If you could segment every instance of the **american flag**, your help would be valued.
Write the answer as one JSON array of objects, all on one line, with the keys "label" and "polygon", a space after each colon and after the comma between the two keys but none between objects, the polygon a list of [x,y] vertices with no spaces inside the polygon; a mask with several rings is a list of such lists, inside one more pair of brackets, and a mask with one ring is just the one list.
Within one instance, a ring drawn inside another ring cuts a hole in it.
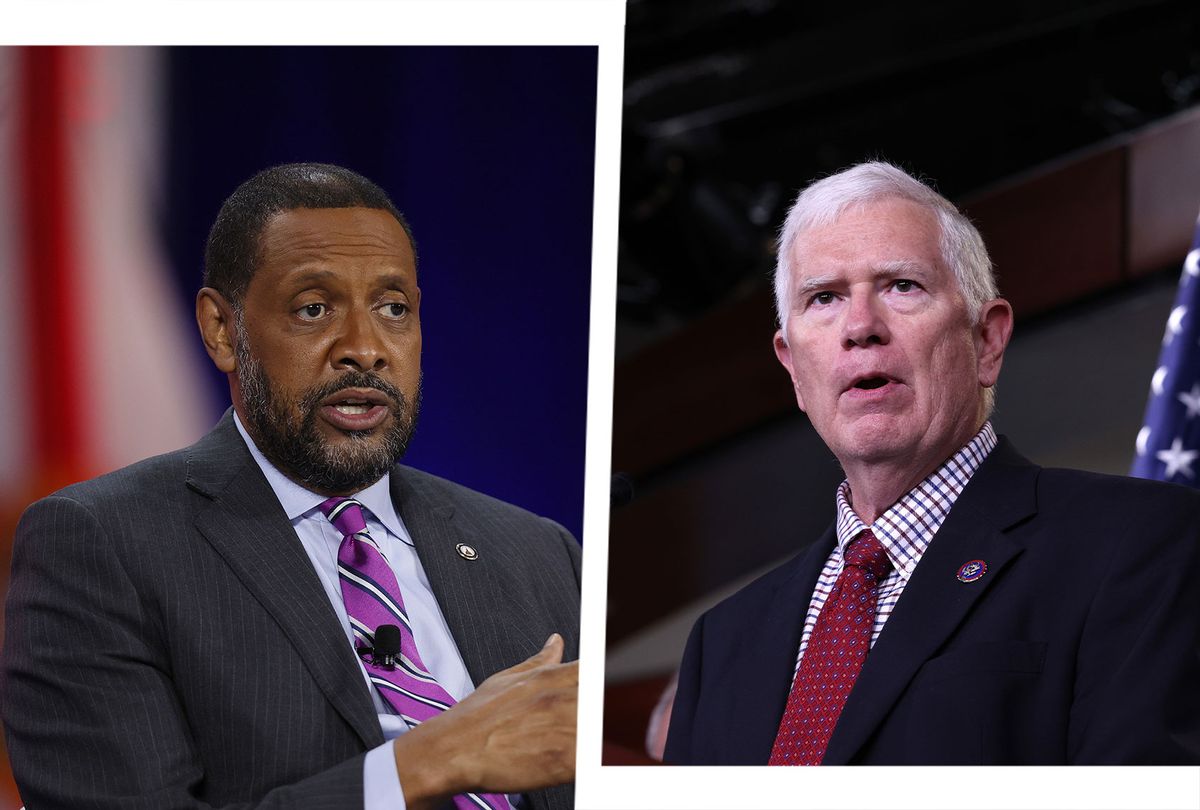
[{"label": "american flag", "polygon": [[1131,471],[1132,476],[1180,483],[1200,488],[1200,220],[1198,220],[1196,234],[1184,264],[1174,305],[1168,318],[1158,364],[1151,381],[1151,390],[1143,425],[1136,439],[1136,454]]}]

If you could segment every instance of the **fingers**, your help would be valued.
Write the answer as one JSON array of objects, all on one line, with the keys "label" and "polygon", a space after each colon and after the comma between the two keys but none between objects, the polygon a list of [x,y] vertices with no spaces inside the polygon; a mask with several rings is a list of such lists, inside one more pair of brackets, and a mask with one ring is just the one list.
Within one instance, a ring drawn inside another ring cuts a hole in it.
[{"label": "fingers", "polygon": [[398,774],[410,809],[421,810],[431,801],[464,791],[510,793],[519,792],[571,781],[574,776],[576,733],[578,662],[561,663],[565,645],[560,634],[552,634],[538,652],[513,667],[492,675],[459,703],[392,741]]},{"label": "fingers", "polygon": [[561,635],[557,633],[552,633],[548,638],[543,647],[539,652],[531,657],[534,659],[541,659],[543,663],[561,663],[564,650],[564,641]]},{"label": "fingers", "polygon": [[564,649],[564,642],[562,636],[554,632],[546,641],[542,649],[524,661],[509,668],[506,672],[520,672],[542,666],[561,663]]}]

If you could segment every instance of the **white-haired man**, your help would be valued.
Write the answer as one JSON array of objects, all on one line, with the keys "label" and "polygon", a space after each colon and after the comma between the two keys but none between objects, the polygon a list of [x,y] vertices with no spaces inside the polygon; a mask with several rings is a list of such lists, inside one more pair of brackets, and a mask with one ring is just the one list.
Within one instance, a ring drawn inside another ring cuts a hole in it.
[{"label": "white-haired man", "polygon": [[799,195],[782,230],[775,283],[780,327],[774,338],[776,354],[792,379],[797,402],[839,461],[847,478],[837,490],[835,523],[815,545],[702,616],[687,641],[665,759],[682,764],[930,764],[1197,763],[1200,755],[1200,495],[1180,487],[1034,466],[995,433],[987,418],[1013,321],[1011,306],[999,297],[986,250],[976,229],[946,199],[892,165],[867,162],[813,184]]}]

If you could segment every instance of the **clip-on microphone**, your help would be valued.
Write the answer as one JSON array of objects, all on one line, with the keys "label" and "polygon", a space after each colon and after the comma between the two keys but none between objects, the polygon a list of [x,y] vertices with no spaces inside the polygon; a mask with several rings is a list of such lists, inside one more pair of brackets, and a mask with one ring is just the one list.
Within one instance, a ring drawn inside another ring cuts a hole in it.
[{"label": "clip-on microphone", "polygon": [[371,662],[375,665],[387,668],[394,668],[401,649],[401,636],[399,627],[391,623],[378,626],[374,635],[374,646],[371,652]]}]

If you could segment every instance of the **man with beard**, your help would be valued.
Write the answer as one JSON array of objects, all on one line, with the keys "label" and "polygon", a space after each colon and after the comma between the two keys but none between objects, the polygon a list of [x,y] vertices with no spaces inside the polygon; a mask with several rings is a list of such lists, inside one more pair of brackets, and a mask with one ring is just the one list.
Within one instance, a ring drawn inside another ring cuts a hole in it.
[{"label": "man with beard", "polygon": [[230,381],[233,410],[198,444],[65,489],[33,505],[22,518],[15,543],[4,659],[3,710],[12,767],[23,797],[30,808],[388,807],[567,808],[572,802],[577,676],[577,651],[579,547],[558,525],[438,478],[396,464],[413,433],[419,403],[421,338],[415,250],[408,225],[381,188],[346,169],[320,164],[296,164],[267,170],[243,184],[223,205],[208,240],[205,285],[197,297],[197,319],[208,354]]}]

